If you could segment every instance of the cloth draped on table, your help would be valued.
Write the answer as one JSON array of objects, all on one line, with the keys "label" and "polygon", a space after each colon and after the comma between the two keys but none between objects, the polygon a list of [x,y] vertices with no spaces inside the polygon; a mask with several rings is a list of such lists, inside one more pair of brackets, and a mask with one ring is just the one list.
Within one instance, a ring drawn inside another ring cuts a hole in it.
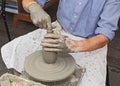
[{"label": "cloth draped on table", "polygon": [[[24,63],[25,57],[26,57],[32,53],[38,50],[41,50],[42,48],[41,44],[40,46],[41,41],[44,37],[45,33],[46,35],[46,30],[44,29],[40,29],[40,28],[38,29],[33,31],[28,33],[28,34],[21,36],[17,38],[16,38],[10,42],[9,42],[6,44],[1,48],[1,52],[3,60],[8,68],[13,68],[20,72],[24,71]],[[107,45],[99,49],[92,51],[88,52],[70,53],[68,54],[72,55],[76,62],[79,66],[86,69],[86,70],[79,86],[105,86],[106,76],[106,67],[107,61],[106,63],[107,49]],[[78,37],[73,35],[69,33],[64,31],[61,27],[57,21],[53,23],[53,27],[55,27],[54,32],[57,33],[67,36],[71,39],[76,40],[84,40],[84,38]]]}]

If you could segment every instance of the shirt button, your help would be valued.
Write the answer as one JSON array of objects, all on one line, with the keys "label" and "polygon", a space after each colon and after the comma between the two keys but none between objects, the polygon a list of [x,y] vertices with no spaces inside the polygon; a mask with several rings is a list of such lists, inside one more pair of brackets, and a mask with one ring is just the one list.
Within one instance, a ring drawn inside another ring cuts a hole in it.
[{"label": "shirt button", "polygon": [[79,2],[79,6],[80,5],[83,3]]},{"label": "shirt button", "polygon": [[74,28],[71,27],[70,29],[72,30]]},{"label": "shirt button", "polygon": [[77,18],[77,16],[74,16],[74,18]]}]

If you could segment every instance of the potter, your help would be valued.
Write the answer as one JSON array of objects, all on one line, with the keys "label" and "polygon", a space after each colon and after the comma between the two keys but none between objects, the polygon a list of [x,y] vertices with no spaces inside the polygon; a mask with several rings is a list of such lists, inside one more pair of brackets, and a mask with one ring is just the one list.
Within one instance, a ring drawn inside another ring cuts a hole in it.
[{"label": "potter", "polygon": [[1,49],[3,59],[8,68],[13,68],[20,72],[24,70],[24,61],[26,57],[30,55],[30,54],[42,49],[44,46],[43,50],[47,51],[48,52],[53,51],[62,52],[60,51],[66,49],[70,50],[67,53],[73,57],[77,65],[81,66],[81,67],[86,69],[86,71],[84,75],[79,83],[79,86],[105,86],[106,78],[106,68],[107,60],[106,62],[107,50],[107,45],[114,37],[117,26],[117,22],[119,18],[120,14],[120,1],[118,0],[88,0],[60,0],[57,13],[57,21],[59,21],[55,24],[58,25],[57,28],[58,36],[55,40],[63,39],[65,38],[64,42],[62,42],[68,48],[60,47],[59,46],[60,43],[61,45],[61,41],[58,41],[56,44],[55,41],[51,42],[49,40],[45,41],[41,41],[44,39],[44,36],[49,36],[54,39],[54,37],[55,33],[52,34],[52,36],[46,33],[46,30],[49,30],[53,25],[52,25],[50,16],[42,9],[42,7],[48,0],[23,0],[23,6],[26,11],[30,13],[31,17],[32,20],[35,25],[40,27],[40,29],[36,30],[21,37],[17,38],[3,46]]}]

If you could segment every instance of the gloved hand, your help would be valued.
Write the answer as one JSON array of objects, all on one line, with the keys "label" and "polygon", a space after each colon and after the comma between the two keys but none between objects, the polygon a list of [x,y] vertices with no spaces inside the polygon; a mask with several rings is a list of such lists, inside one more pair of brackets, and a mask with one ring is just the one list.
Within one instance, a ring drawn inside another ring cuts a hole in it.
[{"label": "gloved hand", "polygon": [[79,52],[78,46],[77,48],[76,45],[75,40],[72,40],[65,36],[58,34],[54,34],[50,33],[52,34],[47,34],[45,35],[45,39],[42,40],[41,45],[43,46],[43,50],[48,51],[63,52],[67,53],[72,52]]},{"label": "gloved hand", "polygon": [[28,11],[29,9],[30,15],[32,20],[35,25],[41,28],[50,29],[51,29],[52,25],[51,23],[51,19],[49,15],[44,11],[40,5],[36,3],[33,3],[28,6]]}]

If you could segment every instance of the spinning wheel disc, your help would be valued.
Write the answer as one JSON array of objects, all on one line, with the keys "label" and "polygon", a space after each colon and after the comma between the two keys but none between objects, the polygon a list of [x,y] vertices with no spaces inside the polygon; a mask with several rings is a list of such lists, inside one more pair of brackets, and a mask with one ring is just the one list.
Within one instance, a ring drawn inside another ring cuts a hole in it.
[{"label": "spinning wheel disc", "polygon": [[67,54],[62,54],[58,55],[56,62],[52,64],[48,64],[44,62],[42,55],[42,51],[38,51],[36,52],[35,52],[27,57],[25,61],[24,68],[25,66],[25,70],[29,76],[33,78],[35,80],[39,81],[50,82],[59,81],[67,78],[74,72],[75,68],[75,62],[71,55]]}]

